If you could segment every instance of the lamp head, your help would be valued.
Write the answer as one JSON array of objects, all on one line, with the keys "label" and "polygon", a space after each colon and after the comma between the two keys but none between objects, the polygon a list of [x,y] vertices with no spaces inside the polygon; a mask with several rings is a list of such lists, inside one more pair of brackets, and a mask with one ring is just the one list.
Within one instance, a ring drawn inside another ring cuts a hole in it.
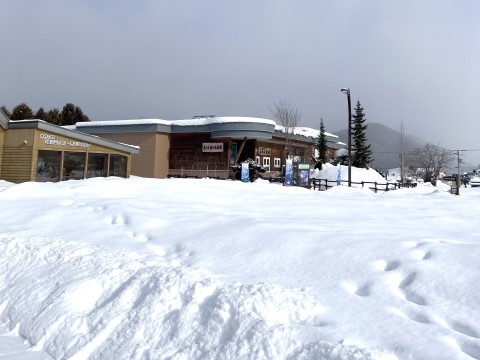
[{"label": "lamp head", "polygon": [[342,93],[349,94],[350,92],[349,88],[342,88],[341,91]]}]

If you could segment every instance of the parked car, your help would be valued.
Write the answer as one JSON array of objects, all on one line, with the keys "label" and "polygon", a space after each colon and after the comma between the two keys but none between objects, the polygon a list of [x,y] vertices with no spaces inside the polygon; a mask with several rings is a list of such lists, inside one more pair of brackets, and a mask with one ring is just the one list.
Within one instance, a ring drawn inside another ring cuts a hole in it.
[{"label": "parked car", "polygon": [[469,182],[471,187],[480,187],[480,176],[476,175],[472,177],[471,177]]}]

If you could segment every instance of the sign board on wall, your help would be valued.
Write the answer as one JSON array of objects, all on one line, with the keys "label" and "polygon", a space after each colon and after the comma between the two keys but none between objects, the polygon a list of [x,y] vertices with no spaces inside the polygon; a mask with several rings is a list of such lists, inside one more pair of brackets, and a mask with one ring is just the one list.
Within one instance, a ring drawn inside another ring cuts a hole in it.
[{"label": "sign board on wall", "polygon": [[202,143],[202,152],[223,152],[223,143]]},{"label": "sign board on wall", "polygon": [[87,143],[79,141],[66,139],[57,139],[55,135],[51,134],[49,134],[41,133],[39,136],[45,144],[49,145],[64,146],[84,147],[89,147],[90,145],[91,144]]},{"label": "sign board on wall", "polygon": [[259,147],[258,150],[258,155],[261,156],[271,156],[271,148]]}]

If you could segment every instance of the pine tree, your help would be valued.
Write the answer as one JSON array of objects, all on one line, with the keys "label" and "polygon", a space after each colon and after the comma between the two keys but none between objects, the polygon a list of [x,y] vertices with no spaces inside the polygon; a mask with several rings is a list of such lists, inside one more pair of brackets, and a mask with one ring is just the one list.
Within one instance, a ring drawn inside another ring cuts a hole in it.
[{"label": "pine tree", "polygon": [[371,145],[367,143],[365,132],[368,126],[363,124],[366,122],[365,116],[364,109],[361,104],[358,100],[355,108],[355,113],[352,120],[353,126],[352,142],[354,154],[352,165],[356,167],[363,168],[367,168],[369,163],[373,161],[372,157]]},{"label": "pine tree", "polygon": [[67,103],[63,108],[61,112],[60,117],[61,121],[59,125],[63,126],[64,125],[74,125],[75,123],[75,108],[74,104],[70,103]]},{"label": "pine tree", "polygon": [[322,164],[325,164],[327,161],[327,138],[326,138],[324,125],[323,118],[321,118],[320,123],[320,130],[318,140],[317,138],[316,148],[318,151],[317,163],[314,168],[322,169]]},{"label": "pine tree", "polygon": [[82,122],[89,121],[89,119],[85,114],[84,116],[83,112],[79,106],[75,106],[75,105],[71,103],[67,103],[63,108],[61,112],[60,117],[61,120],[59,125],[73,125],[77,123],[78,122]]},{"label": "pine tree", "polygon": [[42,120],[46,120],[46,115],[47,115],[43,107],[40,107],[35,114],[34,118],[37,119]]},{"label": "pine tree", "polygon": [[21,103],[13,108],[10,118],[12,120],[17,120],[32,119],[33,117],[33,113],[30,107],[25,103]]},{"label": "pine tree", "polygon": [[87,115],[83,114],[83,112],[79,106],[75,106],[75,123],[78,122],[86,122],[90,121],[90,120]]},{"label": "pine tree", "polygon": [[52,124],[56,125],[60,125],[61,120],[60,116],[60,112],[59,109],[55,108],[52,108],[54,109],[50,109],[46,114],[46,118],[45,121]]}]

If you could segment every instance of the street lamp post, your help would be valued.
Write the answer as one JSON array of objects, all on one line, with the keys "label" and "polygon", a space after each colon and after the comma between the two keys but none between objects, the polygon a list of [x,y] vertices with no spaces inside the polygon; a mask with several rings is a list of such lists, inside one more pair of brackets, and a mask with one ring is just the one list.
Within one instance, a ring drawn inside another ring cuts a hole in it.
[{"label": "street lamp post", "polygon": [[350,89],[348,88],[343,88],[342,87],[341,92],[347,94],[348,106],[348,187],[351,187],[351,129],[351,119],[352,121],[351,114],[351,108]]}]

